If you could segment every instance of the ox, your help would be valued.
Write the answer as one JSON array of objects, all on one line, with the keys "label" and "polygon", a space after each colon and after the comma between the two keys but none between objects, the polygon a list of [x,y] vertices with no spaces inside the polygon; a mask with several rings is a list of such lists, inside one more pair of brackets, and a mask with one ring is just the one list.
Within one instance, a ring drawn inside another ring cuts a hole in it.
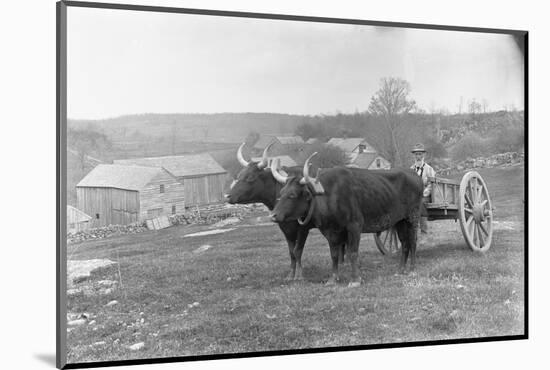
[{"label": "ox", "polygon": [[[231,204],[263,203],[270,211],[272,211],[280,194],[280,191],[283,186],[273,177],[271,169],[267,167],[268,159],[267,153],[270,147],[265,147],[261,162],[249,162],[245,160],[242,153],[243,143],[239,148],[237,152],[237,158],[240,164],[244,167],[237,176],[231,187],[230,191],[226,196],[227,201]],[[312,226],[306,224],[302,224],[295,220],[280,222],[279,226],[284,235],[287,242],[291,261],[290,271],[286,278],[289,280],[299,280],[303,279],[301,258],[305,242]],[[283,167],[289,176],[302,176],[302,167]]]},{"label": "ox", "polygon": [[273,174],[278,181],[286,184],[281,191],[281,196],[272,212],[272,220],[276,222],[288,222],[294,220],[301,220],[318,228],[328,241],[332,262],[332,275],[327,284],[333,284],[339,280],[338,264],[339,254],[344,245],[351,264],[351,274],[350,287],[360,286],[361,280],[357,267],[358,251],[361,233],[373,233],[383,231],[395,225],[402,247],[400,271],[404,272],[409,254],[411,254],[411,270],[415,267],[416,238],[423,188],[422,179],[410,170],[369,170],[340,167],[330,168],[317,173],[316,178],[309,176],[309,162],[315,153],[304,162],[303,176],[287,176],[273,170]]}]

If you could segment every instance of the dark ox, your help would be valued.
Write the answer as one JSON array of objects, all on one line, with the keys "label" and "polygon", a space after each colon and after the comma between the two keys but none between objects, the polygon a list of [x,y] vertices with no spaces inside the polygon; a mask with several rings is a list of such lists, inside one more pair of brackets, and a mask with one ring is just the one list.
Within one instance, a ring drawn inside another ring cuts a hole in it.
[{"label": "dark ox", "polygon": [[404,272],[409,254],[411,254],[411,271],[415,265],[416,238],[423,188],[421,178],[409,170],[371,170],[337,167],[318,172],[317,178],[309,177],[309,162],[315,153],[304,163],[303,176],[285,176],[274,172],[275,177],[286,184],[281,191],[281,196],[272,213],[272,220],[276,222],[287,222],[300,219],[317,227],[326,238],[329,244],[332,262],[332,275],[328,283],[334,283],[339,280],[338,263],[338,256],[344,245],[352,268],[350,286],[359,286],[361,281],[358,272],[357,259],[361,233],[373,233],[383,231],[395,225],[402,247],[400,271]]},{"label": "dark ox", "polygon": [[[244,167],[240,172],[231,186],[230,192],[226,196],[227,201],[232,204],[262,203],[272,211],[280,194],[280,191],[283,186],[273,177],[271,169],[267,167],[269,146],[265,148],[261,162],[247,162],[242,155],[243,142],[236,153],[240,164]],[[303,279],[301,258],[305,242],[311,227],[307,225],[301,225],[295,220],[279,222],[279,226],[284,235],[287,242],[291,261],[290,271],[286,279],[293,280],[291,279],[299,280]],[[287,172],[289,176],[302,176],[302,167],[283,167],[283,170]]]}]

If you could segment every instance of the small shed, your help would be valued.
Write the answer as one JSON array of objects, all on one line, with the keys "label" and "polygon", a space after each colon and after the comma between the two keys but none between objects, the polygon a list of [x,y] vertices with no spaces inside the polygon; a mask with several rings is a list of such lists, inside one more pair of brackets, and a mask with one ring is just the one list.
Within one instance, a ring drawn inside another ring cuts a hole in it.
[{"label": "small shed", "polygon": [[185,201],[186,207],[224,202],[224,186],[228,172],[216,162],[210,154],[206,153],[195,154],[157,157],[139,158],[120,160],[114,160],[115,164],[161,167],[165,169],[175,177],[184,186]]},{"label": "small shed", "polygon": [[90,222],[92,217],[81,211],[73,206],[67,205],[67,233],[75,233],[86,230],[90,228]]},{"label": "small shed", "polygon": [[124,225],[165,215],[181,213],[185,210],[185,204],[184,187],[172,174],[163,168],[131,165],[107,164],[100,164],[87,174],[76,186],[78,208],[91,216],[90,227],[96,227],[114,224]]},{"label": "small shed", "polygon": [[[297,166],[297,163],[289,156],[285,155],[281,155],[279,156],[270,156],[268,162],[268,166],[271,166],[272,161],[278,159],[280,160],[280,164],[281,166],[290,167]],[[259,162],[262,160],[262,157],[251,157],[252,161]]]}]

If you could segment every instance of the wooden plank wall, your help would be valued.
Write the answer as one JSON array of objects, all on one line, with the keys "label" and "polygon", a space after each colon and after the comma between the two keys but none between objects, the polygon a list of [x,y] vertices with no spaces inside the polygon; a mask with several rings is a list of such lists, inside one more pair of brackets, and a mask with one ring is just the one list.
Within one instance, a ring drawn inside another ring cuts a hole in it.
[{"label": "wooden plank wall", "polygon": [[[183,213],[185,209],[185,196],[184,185],[168,173],[164,171],[153,179],[140,193],[140,210],[139,217],[141,221],[165,215],[167,216],[172,214],[172,206],[176,206],[176,214]],[[160,193],[160,184],[164,185],[164,193]]]},{"label": "wooden plank wall", "polygon": [[207,175],[199,177],[187,178],[180,179],[184,185],[185,191],[186,207],[216,203],[220,203],[224,201],[224,187],[226,176],[226,174],[217,174],[213,175]]},{"label": "wooden plank wall", "polygon": [[77,200],[78,208],[93,218],[90,221],[90,227],[96,227],[105,226],[113,224],[119,224],[123,225],[132,223],[138,221],[139,203],[138,191],[134,191],[111,188],[91,187],[77,187]]}]

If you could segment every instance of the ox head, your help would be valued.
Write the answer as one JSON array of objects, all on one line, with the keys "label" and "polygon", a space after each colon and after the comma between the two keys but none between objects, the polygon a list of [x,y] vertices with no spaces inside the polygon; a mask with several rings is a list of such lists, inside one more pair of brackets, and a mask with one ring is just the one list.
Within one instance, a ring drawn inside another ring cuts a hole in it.
[{"label": "ox head", "polygon": [[242,143],[238,149],[237,154],[237,158],[239,162],[243,167],[231,185],[229,193],[225,195],[228,202],[232,204],[239,203],[251,203],[261,201],[264,184],[263,178],[268,162],[268,151],[271,145],[271,144],[265,148],[260,162],[246,161],[242,153],[242,149],[246,143]]},{"label": "ox head", "polygon": [[324,189],[317,179],[309,176],[310,159],[318,153],[316,151],[307,159],[304,165],[302,178],[285,176],[278,171],[278,165],[272,163],[271,168],[273,175],[277,181],[285,184],[281,191],[281,195],[276,205],[271,214],[271,219],[275,222],[279,222],[296,220],[301,224],[306,223],[303,221],[310,208],[312,199],[315,194],[324,194]]}]

